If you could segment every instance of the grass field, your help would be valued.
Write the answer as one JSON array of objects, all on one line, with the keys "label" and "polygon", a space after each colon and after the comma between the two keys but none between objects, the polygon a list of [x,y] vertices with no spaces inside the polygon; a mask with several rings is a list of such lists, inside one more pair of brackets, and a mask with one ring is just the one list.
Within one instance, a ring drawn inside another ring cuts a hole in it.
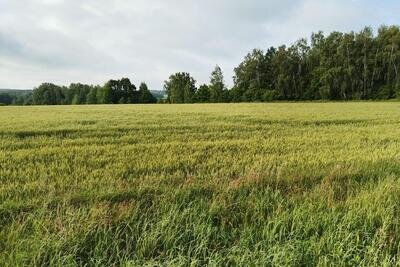
[{"label": "grass field", "polygon": [[311,103],[191,105],[169,105],[0,107],[0,266],[38,265],[173,266],[283,266],[314,265],[325,266],[400,265],[400,103]]}]

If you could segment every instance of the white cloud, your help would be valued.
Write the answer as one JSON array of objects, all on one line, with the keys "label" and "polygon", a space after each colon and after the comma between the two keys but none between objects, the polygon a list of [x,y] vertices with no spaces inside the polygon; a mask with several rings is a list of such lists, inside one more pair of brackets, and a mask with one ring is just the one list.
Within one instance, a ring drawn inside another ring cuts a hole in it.
[{"label": "white cloud", "polygon": [[308,37],[311,31],[324,30],[357,30],[364,25],[376,26],[386,22],[395,23],[398,17],[391,11],[400,5],[394,2],[330,0],[283,0],[279,1],[269,0],[237,1],[221,0],[154,0],[150,1],[144,0],[67,0],[0,0],[0,87],[30,88],[45,81],[67,84],[71,82],[104,83],[107,79],[127,76],[135,82],[147,81],[152,89],[161,89],[163,82],[172,73],[178,71],[189,71],[199,82],[207,82],[211,70],[215,64],[219,64],[225,72],[226,80],[231,83],[234,68],[249,50],[255,47],[265,48],[283,43],[291,43],[301,37]]}]

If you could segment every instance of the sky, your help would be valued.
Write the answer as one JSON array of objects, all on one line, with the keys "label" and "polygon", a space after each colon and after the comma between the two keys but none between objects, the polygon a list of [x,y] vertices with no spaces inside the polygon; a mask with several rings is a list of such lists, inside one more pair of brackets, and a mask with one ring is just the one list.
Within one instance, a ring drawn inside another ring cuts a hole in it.
[{"label": "sky", "polygon": [[108,80],[127,77],[137,85],[144,80],[152,90],[162,90],[164,81],[173,73],[182,71],[189,72],[196,80],[198,85],[209,82],[209,77],[213,68],[218,65],[223,69],[226,83],[232,85],[233,70],[253,48],[265,49],[283,44],[290,45],[300,38],[309,37],[311,33],[321,30],[327,33],[335,30],[342,31],[358,31],[366,25],[376,29],[381,25],[400,25],[400,1],[395,0],[218,0],[0,0],[0,88],[30,89],[44,82],[50,82],[62,85],[68,85],[73,82],[96,84],[102,84]]}]

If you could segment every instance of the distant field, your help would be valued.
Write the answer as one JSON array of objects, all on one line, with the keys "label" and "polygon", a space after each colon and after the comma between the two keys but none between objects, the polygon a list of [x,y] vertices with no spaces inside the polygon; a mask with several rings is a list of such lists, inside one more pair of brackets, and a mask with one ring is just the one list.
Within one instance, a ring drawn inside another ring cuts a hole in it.
[{"label": "distant field", "polygon": [[292,265],[349,266],[394,265],[400,263],[400,103],[324,103],[270,104],[75,106],[0,107],[0,266],[39,265],[172,266],[189,266],[218,265],[241,266]]}]

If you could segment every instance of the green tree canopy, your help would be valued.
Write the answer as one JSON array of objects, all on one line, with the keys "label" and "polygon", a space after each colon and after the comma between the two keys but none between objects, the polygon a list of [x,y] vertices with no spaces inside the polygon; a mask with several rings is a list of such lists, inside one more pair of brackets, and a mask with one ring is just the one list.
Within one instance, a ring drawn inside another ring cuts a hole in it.
[{"label": "green tree canopy", "polygon": [[139,103],[149,104],[150,103],[157,103],[157,100],[152,94],[149,90],[146,83],[142,82],[139,87],[138,96],[139,94]]},{"label": "green tree canopy", "polygon": [[64,96],[62,87],[56,85],[51,83],[43,83],[38,87],[33,90],[33,103],[36,105],[59,105],[63,103],[65,96]]},{"label": "green tree canopy", "polygon": [[196,92],[195,80],[191,77],[189,73],[180,72],[170,76],[168,81],[165,81],[164,89],[165,89],[168,95],[168,99],[167,99],[169,103],[194,103],[194,96]]},{"label": "green tree canopy", "polygon": [[109,104],[107,103],[115,104],[138,103],[139,100],[138,93],[134,84],[132,84],[128,78],[123,78],[119,80],[111,80],[107,82],[104,86],[104,92],[100,95],[103,99],[99,102]]},{"label": "green tree canopy", "polygon": [[217,65],[214,69],[211,74],[210,81],[209,89],[210,95],[210,102],[216,103],[223,102],[224,102],[224,91],[226,88],[225,86],[223,74],[221,68]]},{"label": "green tree canopy", "polygon": [[210,90],[208,85],[202,84],[196,92],[195,95],[195,102],[200,103],[206,103],[210,102]]}]

